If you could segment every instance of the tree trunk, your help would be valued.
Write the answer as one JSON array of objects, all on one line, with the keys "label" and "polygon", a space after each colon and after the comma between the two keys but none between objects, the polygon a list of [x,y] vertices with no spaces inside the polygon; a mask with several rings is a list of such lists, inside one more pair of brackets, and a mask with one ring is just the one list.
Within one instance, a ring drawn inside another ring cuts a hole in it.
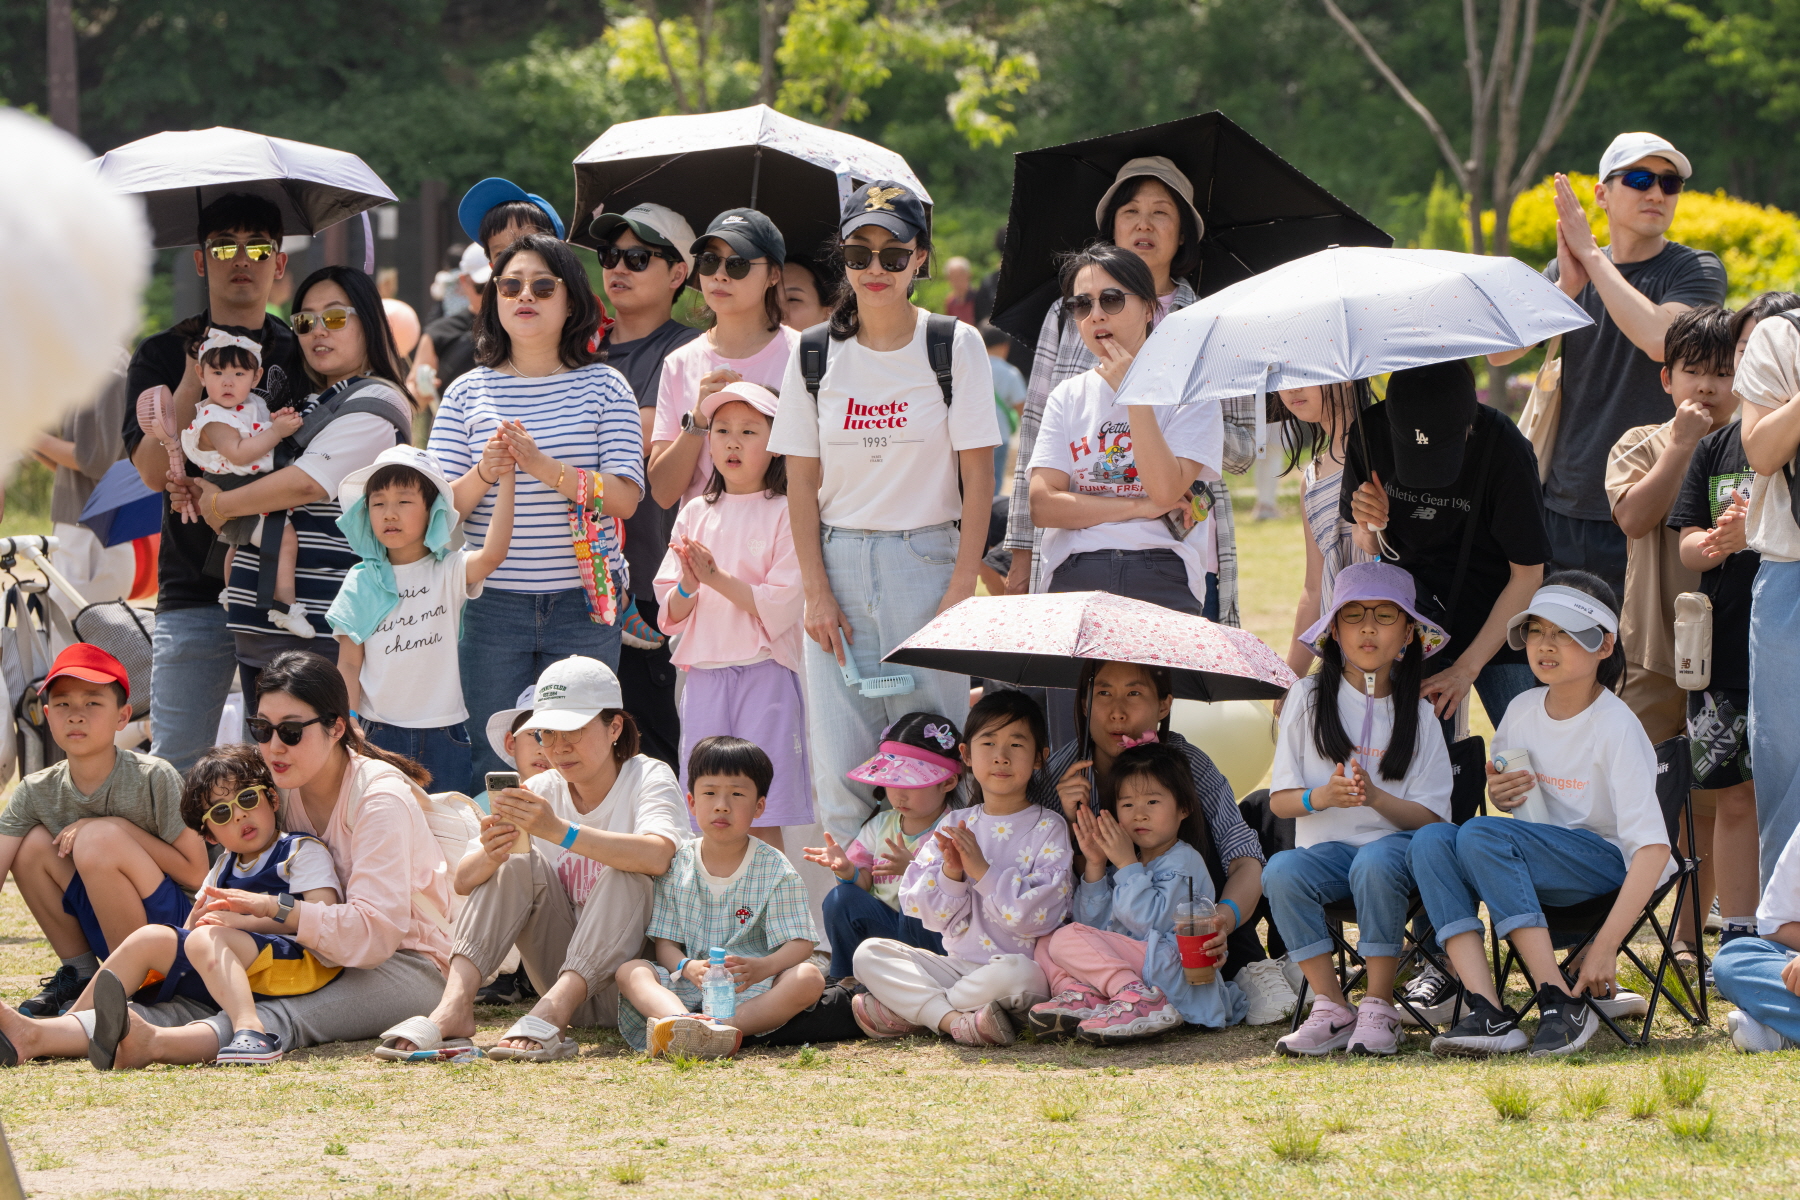
[{"label": "tree trunk", "polygon": [[48,0],[47,17],[47,62],[48,106],[53,124],[73,136],[80,137],[79,98],[76,40],[71,0]]},{"label": "tree trunk", "polygon": [[699,19],[696,24],[697,37],[696,41],[697,71],[696,88],[701,113],[712,111],[712,105],[708,96],[706,79],[708,47],[712,28],[715,0],[703,0]]},{"label": "tree trunk", "polygon": [[758,0],[759,18],[759,54],[761,73],[759,92],[760,102],[771,107],[775,106],[777,95],[776,68],[776,54],[779,30],[779,19],[778,0]]},{"label": "tree trunk", "polygon": [[657,48],[671,84],[677,107],[683,114],[690,114],[696,111],[688,102],[685,89],[670,55],[662,30],[660,16],[653,4],[648,9],[648,18],[651,23]]}]

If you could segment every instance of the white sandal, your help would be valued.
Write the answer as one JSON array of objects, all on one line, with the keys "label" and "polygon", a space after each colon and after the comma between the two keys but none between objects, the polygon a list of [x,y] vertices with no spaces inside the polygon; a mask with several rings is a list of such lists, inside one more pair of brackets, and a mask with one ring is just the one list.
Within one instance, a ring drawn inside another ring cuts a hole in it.
[{"label": "white sandal", "polygon": [[535,1062],[549,1062],[576,1058],[579,1052],[579,1044],[572,1038],[564,1038],[560,1029],[546,1020],[533,1014],[527,1014],[517,1020],[500,1040],[523,1039],[538,1042],[539,1049],[527,1050],[497,1046],[488,1051],[487,1055],[490,1059]]},{"label": "white sandal", "polygon": [[[458,1038],[444,1039],[437,1025],[426,1016],[413,1016],[402,1021],[380,1035],[380,1044],[372,1053],[375,1058],[393,1061],[420,1061],[440,1059],[442,1050],[472,1050],[474,1043],[470,1038]],[[393,1043],[402,1039],[412,1042],[415,1050],[399,1050]]]}]

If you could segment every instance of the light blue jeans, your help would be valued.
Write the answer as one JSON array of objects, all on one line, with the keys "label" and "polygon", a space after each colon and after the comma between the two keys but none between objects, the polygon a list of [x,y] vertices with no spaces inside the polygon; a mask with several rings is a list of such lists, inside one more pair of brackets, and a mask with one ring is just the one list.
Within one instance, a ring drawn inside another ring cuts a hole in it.
[{"label": "light blue jeans", "polygon": [[1800,997],[1789,991],[1782,980],[1782,971],[1796,951],[1764,938],[1742,937],[1725,944],[1712,961],[1717,990],[1737,1007],[1794,1042],[1800,1042]]},{"label": "light blue jeans", "polygon": [[1761,887],[1766,889],[1777,860],[1800,822],[1800,736],[1796,736],[1793,700],[1800,692],[1800,613],[1800,562],[1762,561],[1755,581],[1750,629],[1750,686],[1749,739],[1755,776]]},{"label": "light blue jeans", "polygon": [[1296,963],[1330,952],[1332,946],[1324,913],[1326,905],[1353,899],[1359,933],[1358,952],[1364,957],[1398,957],[1402,949],[1409,904],[1414,885],[1407,854],[1415,831],[1399,831],[1358,847],[1340,841],[1282,851],[1270,858],[1263,874],[1263,887],[1290,960]]},{"label": "light blue jeans", "polygon": [[876,752],[883,731],[909,712],[928,711],[947,717],[960,729],[968,711],[969,676],[883,665],[881,659],[932,619],[951,578],[961,536],[954,523],[907,531],[868,531],[823,527],[821,537],[824,564],[831,589],[852,631],[848,654],[853,654],[860,676],[910,673],[915,685],[909,694],[870,698],[845,684],[837,659],[808,638],[805,647],[807,729],[818,821],[842,844],[848,845],[878,806],[869,787],[847,781],[844,775]]},{"label": "light blue jeans", "polygon": [[1485,901],[1497,936],[1504,937],[1519,928],[1548,926],[1543,906],[1568,907],[1612,891],[1623,885],[1626,869],[1621,852],[1592,831],[1479,815],[1460,827],[1442,823],[1426,826],[1414,832],[1410,853],[1410,866],[1439,941],[1483,928],[1477,906]]},{"label": "light blue jeans", "polygon": [[[470,730],[484,731],[490,715],[514,707],[518,697],[551,664],[574,654],[595,658],[617,672],[621,643],[620,627],[599,625],[590,619],[584,592],[579,588],[550,593],[522,593],[489,588],[465,605],[460,653],[460,671]],[[441,790],[462,790],[471,795],[484,790],[484,773],[509,769],[492,748],[485,735],[473,737],[473,770],[470,779],[458,785],[447,779],[433,785]]]},{"label": "light blue jeans", "polygon": [[152,639],[154,706],[151,716],[152,754],[171,763],[184,774],[204,753],[216,744],[221,716],[237,667],[234,636],[227,628],[225,610],[216,604],[158,611]]}]

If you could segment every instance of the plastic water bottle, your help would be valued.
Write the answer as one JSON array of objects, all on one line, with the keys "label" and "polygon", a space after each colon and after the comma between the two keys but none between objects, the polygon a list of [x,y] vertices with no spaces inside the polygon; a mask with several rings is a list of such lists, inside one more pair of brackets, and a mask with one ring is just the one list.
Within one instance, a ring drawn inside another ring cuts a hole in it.
[{"label": "plastic water bottle", "polygon": [[715,1020],[729,1019],[735,1015],[736,992],[736,982],[725,966],[725,949],[714,947],[709,950],[709,966],[702,980],[703,1010],[706,1016]]}]

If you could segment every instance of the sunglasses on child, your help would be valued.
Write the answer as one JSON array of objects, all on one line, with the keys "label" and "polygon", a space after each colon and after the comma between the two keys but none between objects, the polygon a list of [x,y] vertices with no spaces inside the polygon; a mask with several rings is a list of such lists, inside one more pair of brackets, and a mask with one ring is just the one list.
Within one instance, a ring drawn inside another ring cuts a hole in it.
[{"label": "sunglasses on child", "polygon": [[239,791],[232,801],[215,803],[205,813],[205,820],[217,826],[224,826],[234,819],[233,808],[246,812],[252,811],[259,807],[268,789],[263,785],[253,785]]},{"label": "sunglasses on child", "polygon": [[245,723],[250,736],[259,744],[268,744],[274,736],[278,735],[284,744],[291,747],[299,744],[306,728],[311,725],[325,723],[336,718],[319,716],[306,721],[287,720],[277,724],[260,717],[249,718]]},{"label": "sunglasses on child", "polygon": [[526,280],[521,278],[502,276],[494,280],[497,293],[500,297],[511,300],[520,298],[528,288],[534,298],[541,301],[549,299],[563,282],[555,276],[541,276]]},{"label": "sunglasses on child", "polygon": [[666,252],[640,247],[630,247],[626,248],[608,245],[598,250],[598,256],[603,267],[609,270],[616,269],[622,261],[627,269],[634,273],[641,273],[647,269],[652,261],[658,259],[673,261]]},{"label": "sunglasses on child", "polygon": [[[1096,303],[1096,298],[1085,293],[1078,293],[1064,300],[1064,311],[1078,321],[1087,319]],[[1117,288],[1107,288],[1100,291],[1097,301],[1101,310],[1108,315],[1116,315],[1122,311],[1127,299],[1127,293]]]},{"label": "sunglasses on child", "polygon": [[279,252],[279,248],[273,242],[264,240],[240,244],[234,241],[221,241],[207,244],[207,251],[216,261],[229,262],[236,258],[240,251],[252,262],[260,262],[272,257]]},{"label": "sunglasses on child", "polygon": [[295,333],[302,335],[310,334],[321,325],[328,331],[338,331],[343,329],[350,318],[357,315],[354,309],[333,306],[325,309],[318,313],[294,312],[289,321]]},{"label": "sunglasses on child", "polygon": [[1662,174],[1646,169],[1633,169],[1614,173],[1607,180],[1618,179],[1627,187],[1639,191],[1648,191],[1654,183],[1659,185],[1664,195],[1671,196],[1678,194],[1683,190],[1685,180],[1677,173]]},{"label": "sunglasses on child", "polygon": [[906,270],[915,251],[909,248],[889,246],[877,252],[866,246],[850,243],[844,245],[841,251],[844,264],[847,269],[857,271],[867,270],[872,262],[878,258],[883,271],[898,273]]},{"label": "sunglasses on child", "polygon": [[766,259],[752,260],[736,254],[724,258],[715,252],[707,251],[695,256],[695,269],[698,276],[709,277],[716,274],[722,265],[729,279],[740,280],[746,278],[752,266],[764,263]]}]

